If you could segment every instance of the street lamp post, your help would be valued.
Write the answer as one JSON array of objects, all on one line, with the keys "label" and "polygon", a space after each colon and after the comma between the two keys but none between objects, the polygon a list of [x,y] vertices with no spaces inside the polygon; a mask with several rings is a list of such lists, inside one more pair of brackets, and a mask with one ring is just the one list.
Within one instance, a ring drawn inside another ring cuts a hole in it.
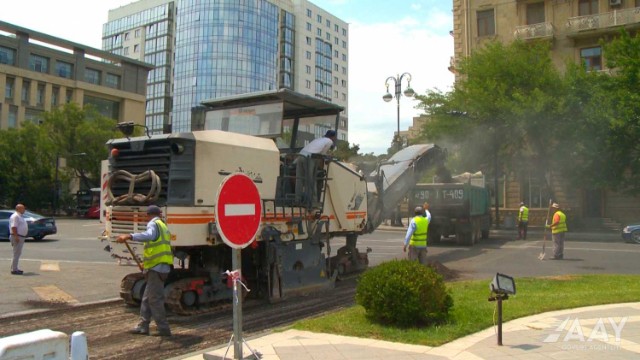
[{"label": "street lamp post", "polygon": [[[385,84],[387,92],[383,97],[384,102],[390,102],[394,97],[389,91],[389,84],[390,80],[393,80],[395,87],[395,97],[397,101],[397,133],[395,138],[394,136],[394,141],[397,145],[398,151],[402,146],[400,135],[400,98],[403,93],[405,97],[413,97],[415,93],[413,89],[410,86],[411,74],[407,72],[402,74],[395,77],[391,76],[386,79]],[[401,88],[402,79],[406,76],[407,80],[407,87],[402,93]]]}]

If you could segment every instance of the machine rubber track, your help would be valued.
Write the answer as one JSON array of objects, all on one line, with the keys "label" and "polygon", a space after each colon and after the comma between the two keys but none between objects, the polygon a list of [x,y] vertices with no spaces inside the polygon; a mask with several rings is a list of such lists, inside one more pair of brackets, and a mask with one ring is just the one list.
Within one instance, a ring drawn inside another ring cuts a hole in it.
[{"label": "machine rubber track", "polygon": [[121,280],[121,284],[120,295],[121,297],[127,305],[138,306],[140,305],[140,301],[136,300],[133,296],[133,289],[136,283],[144,279],[144,274],[141,272],[137,273],[132,273],[127,275]]},{"label": "machine rubber track", "polygon": [[232,304],[227,300],[222,300],[205,304],[199,304],[191,306],[186,305],[182,300],[184,293],[194,291],[197,293],[198,290],[193,288],[194,280],[199,281],[206,281],[206,278],[187,278],[178,280],[167,285],[170,289],[166,293],[165,306],[173,313],[181,315],[193,315],[207,313],[227,307],[231,308]]}]

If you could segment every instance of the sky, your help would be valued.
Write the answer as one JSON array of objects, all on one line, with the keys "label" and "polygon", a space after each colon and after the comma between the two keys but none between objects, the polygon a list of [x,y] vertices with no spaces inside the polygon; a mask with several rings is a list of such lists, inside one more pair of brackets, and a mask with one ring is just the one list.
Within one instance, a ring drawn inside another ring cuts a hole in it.
[{"label": "sky", "polygon": [[[436,89],[447,91],[453,86],[454,76],[446,69],[453,54],[453,38],[448,32],[453,29],[452,2],[439,0],[313,0],[312,2],[349,24],[349,143],[359,145],[361,153],[383,154],[390,145],[397,127],[397,99],[387,103],[381,99],[386,92],[385,79],[407,72],[411,74],[411,86],[417,94],[424,94],[428,90]],[[135,2],[131,0],[20,0],[4,2],[0,20],[82,44],[101,49],[102,25],[107,22],[109,10]],[[400,130],[405,131],[412,123],[412,117],[419,115],[420,111],[414,108],[417,103],[413,98],[400,97]],[[402,78],[402,91],[407,87],[407,77]],[[393,81],[390,81],[390,92],[394,95]]]}]

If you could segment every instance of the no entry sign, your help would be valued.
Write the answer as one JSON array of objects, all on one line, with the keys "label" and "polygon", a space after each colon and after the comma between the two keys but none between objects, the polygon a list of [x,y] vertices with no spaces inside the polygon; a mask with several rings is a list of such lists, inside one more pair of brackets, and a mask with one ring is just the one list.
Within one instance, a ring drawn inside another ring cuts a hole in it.
[{"label": "no entry sign", "polygon": [[259,192],[252,179],[246,175],[241,173],[236,173],[228,176],[224,179],[219,188],[216,199],[215,212],[217,220],[216,226],[224,242],[231,247],[237,249],[242,249],[249,245],[255,238],[259,229],[262,211],[262,204]]}]

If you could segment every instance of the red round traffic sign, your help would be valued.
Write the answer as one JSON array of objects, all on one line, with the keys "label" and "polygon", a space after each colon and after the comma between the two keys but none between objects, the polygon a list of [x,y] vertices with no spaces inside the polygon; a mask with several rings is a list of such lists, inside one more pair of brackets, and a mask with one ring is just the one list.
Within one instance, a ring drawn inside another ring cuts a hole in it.
[{"label": "red round traffic sign", "polygon": [[262,211],[262,203],[258,189],[251,178],[242,173],[236,173],[228,176],[223,180],[218,190],[216,198],[215,213],[217,221],[216,226],[224,242],[232,248],[241,249],[249,245],[255,238],[259,229]]}]

